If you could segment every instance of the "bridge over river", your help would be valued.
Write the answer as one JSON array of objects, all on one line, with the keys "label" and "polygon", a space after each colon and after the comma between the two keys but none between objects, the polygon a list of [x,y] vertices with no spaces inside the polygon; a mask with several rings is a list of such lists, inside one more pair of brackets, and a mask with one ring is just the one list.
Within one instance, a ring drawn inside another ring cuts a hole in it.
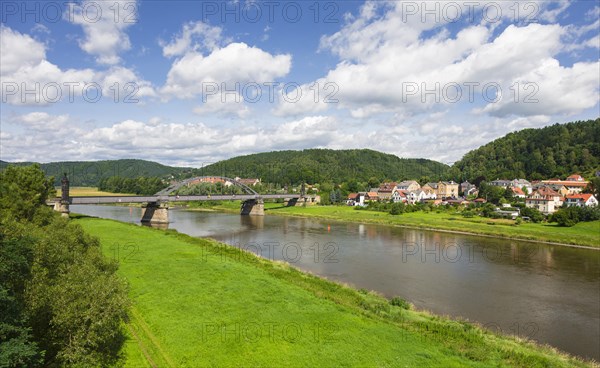
[{"label": "bridge over river", "polygon": [[[264,216],[264,199],[284,199],[286,204],[290,206],[305,203],[314,199],[313,197],[305,196],[304,193],[298,194],[285,193],[277,194],[259,194],[250,187],[230,178],[219,176],[205,176],[188,179],[174,184],[154,195],[138,196],[69,196],[69,181],[65,173],[61,183],[61,198],[57,198],[51,203],[56,211],[62,212],[63,216],[68,216],[70,204],[102,204],[125,203],[142,203],[144,209],[141,221],[151,223],[169,223],[168,216],[169,203],[176,202],[203,201],[222,201],[241,200],[240,215]],[[198,183],[217,181],[241,188],[242,194],[191,195],[179,195],[175,194],[180,188]]]}]

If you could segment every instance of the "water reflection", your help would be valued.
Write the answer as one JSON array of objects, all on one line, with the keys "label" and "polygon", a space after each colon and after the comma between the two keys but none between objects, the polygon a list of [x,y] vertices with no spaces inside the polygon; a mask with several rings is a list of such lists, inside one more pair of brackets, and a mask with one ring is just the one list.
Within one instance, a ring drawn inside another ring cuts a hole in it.
[{"label": "water reflection", "polygon": [[[401,296],[421,308],[437,313],[466,318],[494,329],[547,343],[573,354],[600,360],[600,251],[552,246],[537,243],[374,225],[344,223],[289,217],[266,216],[260,217],[210,212],[188,212],[170,211],[171,228],[195,236],[209,237],[257,253],[266,258],[286,261],[300,268],[331,279],[351,284],[357,287],[375,290],[387,296]],[[142,211],[120,207],[98,206],[73,206],[71,211],[136,223]]]}]

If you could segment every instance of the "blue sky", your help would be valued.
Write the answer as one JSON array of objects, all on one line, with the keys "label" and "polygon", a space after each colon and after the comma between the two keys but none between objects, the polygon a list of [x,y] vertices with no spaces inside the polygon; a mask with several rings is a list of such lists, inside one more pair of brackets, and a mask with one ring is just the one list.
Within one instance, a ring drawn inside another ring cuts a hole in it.
[{"label": "blue sky", "polygon": [[406,157],[423,157],[450,163],[459,159],[464,153],[514,130],[599,117],[600,53],[600,9],[597,1],[414,1],[374,2],[352,1],[202,1],[123,1],[43,2],[2,2],[0,156],[7,161],[91,160],[141,157],[167,164],[197,166],[238,155],[283,149],[328,148],[369,148]]}]

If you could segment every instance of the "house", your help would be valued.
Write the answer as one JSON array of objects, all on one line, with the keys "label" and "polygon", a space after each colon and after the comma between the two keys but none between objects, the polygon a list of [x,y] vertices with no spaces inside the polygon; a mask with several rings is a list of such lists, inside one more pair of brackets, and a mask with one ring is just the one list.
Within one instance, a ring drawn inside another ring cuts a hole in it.
[{"label": "house", "polygon": [[572,174],[566,178],[566,181],[572,181],[581,182],[585,181],[583,177],[580,176],[582,175],[576,174]]},{"label": "house", "polygon": [[470,202],[467,200],[463,198],[460,198],[456,199],[450,199],[446,201],[447,204],[460,206],[461,205],[468,205]]},{"label": "house", "polygon": [[391,201],[393,193],[397,190],[397,183],[393,182],[389,183],[385,183],[381,184],[377,192],[380,200],[389,201]]},{"label": "house", "polygon": [[438,183],[430,182],[429,182],[425,184],[421,189],[426,192],[433,193],[437,194],[438,187]]},{"label": "house", "polygon": [[366,192],[361,192],[357,193],[350,193],[348,196],[346,203],[351,206],[364,206],[365,202]]},{"label": "house", "polygon": [[577,174],[573,174],[567,178],[567,180],[554,179],[548,180],[543,180],[542,183],[550,185],[564,185],[567,189],[569,193],[567,194],[577,194],[582,192],[587,186],[589,182],[584,180],[581,176]]},{"label": "house", "polygon": [[201,183],[208,183],[213,184],[220,183],[227,187],[233,185],[233,183],[220,177],[212,177],[206,176],[208,177],[202,177],[188,182],[187,185],[188,187],[191,186]]},{"label": "house", "polygon": [[260,184],[261,180],[257,178],[244,178],[236,177],[235,180],[237,182],[247,186],[254,186],[258,184]]},{"label": "house", "polygon": [[403,181],[397,184],[397,188],[401,190],[404,190],[409,192],[414,191],[421,189],[421,188],[420,184],[416,181],[412,180],[407,180],[409,181]]},{"label": "house", "polygon": [[569,189],[565,186],[561,184],[549,184],[542,182],[533,185],[533,191],[537,190],[541,188],[549,188],[557,192],[563,197],[569,194],[572,194]]},{"label": "house", "polygon": [[407,192],[404,190],[395,190],[393,193],[392,198],[392,202],[397,203],[406,203],[407,201]]},{"label": "house", "polygon": [[573,195],[567,195],[565,202],[567,206],[577,206],[581,207],[586,206],[598,206],[598,201],[593,194],[575,194]]},{"label": "house", "polygon": [[[411,191],[406,193],[407,203],[412,204],[419,203],[424,201],[427,199],[434,199],[436,198],[432,198],[422,190],[418,190],[414,191]],[[432,195],[435,196],[435,194]]]},{"label": "house", "polygon": [[512,188],[513,187],[517,187],[521,189],[526,188],[527,192],[524,194],[527,194],[532,193],[533,189],[532,183],[525,179],[513,179],[511,183]]},{"label": "house", "polygon": [[503,217],[507,217],[512,219],[515,220],[520,214],[520,210],[515,208],[516,209],[512,209],[509,207],[507,208],[499,209],[501,208],[496,208],[494,212],[498,214]]},{"label": "house", "polygon": [[533,192],[530,196],[526,198],[525,203],[526,207],[534,208],[545,214],[550,214],[555,212],[563,204],[561,195],[557,192],[548,187],[541,187],[538,189],[533,191]]},{"label": "house", "polygon": [[365,195],[364,201],[367,202],[374,201],[378,201],[379,199],[378,193],[376,192],[367,192]]},{"label": "house", "polygon": [[520,187],[515,187],[514,185],[512,188],[511,186],[512,193],[513,191],[513,196],[517,198],[524,198],[528,197],[526,195]]},{"label": "house", "polygon": [[459,184],[454,182],[455,181],[446,182],[448,181],[442,181],[438,183],[438,185],[437,196],[443,198],[451,198],[449,197],[455,198],[458,196],[459,190]]},{"label": "house", "polygon": [[506,180],[502,180],[499,179],[489,182],[490,185],[495,186],[506,188],[510,187],[512,185],[512,181]]},{"label": "house", "polygon": [[460,193],[461,193],[466,196],[473,192],[477,190],[476,186],[475,185],[470,183],[467,181],[466,181],[460,184]]}]

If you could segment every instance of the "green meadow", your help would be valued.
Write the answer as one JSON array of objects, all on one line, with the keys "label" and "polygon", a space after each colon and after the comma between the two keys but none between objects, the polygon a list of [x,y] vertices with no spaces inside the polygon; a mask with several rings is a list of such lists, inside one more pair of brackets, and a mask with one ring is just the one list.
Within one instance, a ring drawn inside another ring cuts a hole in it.
[{"label": "green meadow", "polygon": [[195,238],[172,231],[164,231],[107,220],[78,216],[73,221],[82,226],[85,231],[99,238],[104,255],[119,260],[119,274],[128,281],[132,305],[127,323],[128,339],[124,346],[122,362],[125,367],[235,367],[240,366],[303,367],[586,367],[594,364],[570,357],[553,349],[509,336],[501,336],[464,321],[456,321],[410,309],[406,302],[398,299],[390,301],[372,292],[360,291],[302,272],[284,263],[268,261],[211,240]]}]

